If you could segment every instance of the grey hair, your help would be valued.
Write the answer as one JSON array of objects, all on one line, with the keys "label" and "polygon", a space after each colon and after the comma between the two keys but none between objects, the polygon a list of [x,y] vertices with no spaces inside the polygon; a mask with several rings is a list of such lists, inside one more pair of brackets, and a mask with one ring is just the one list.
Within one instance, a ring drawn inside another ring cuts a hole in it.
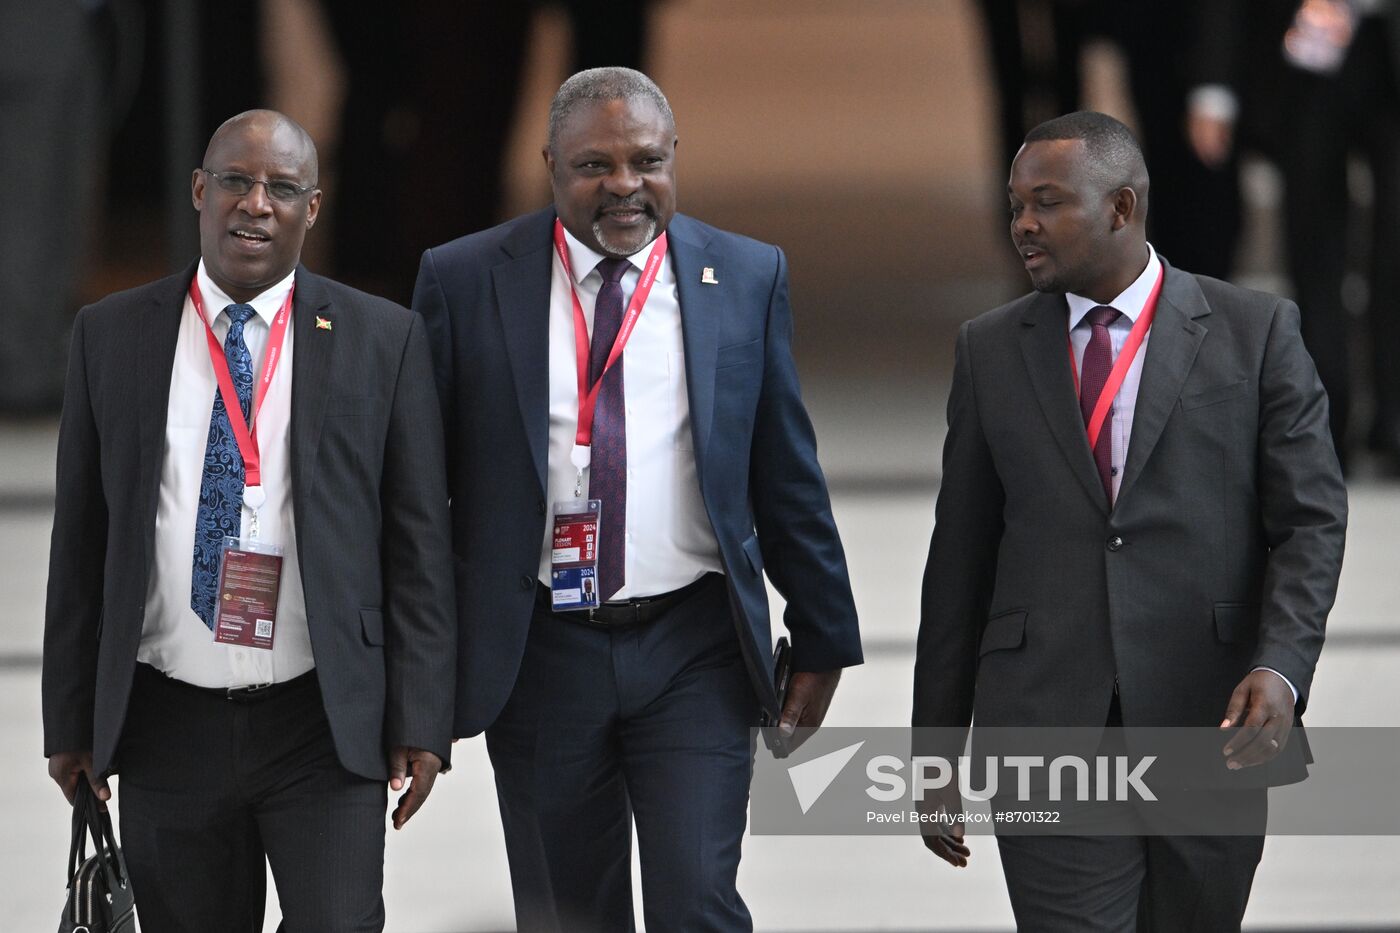
[{"label": "grey hair", "polygon": [[654,81],[641,72],[623,67],[600,67],[579,72],[568,78],[557,91],[551,103],[548,118],[548,146],[551,152],[555,151],[560,127],[570,114],[585,102],[646,99],[653,103],[669,125],[674,128],[674,116],[666,98]]},{"label": "grey hair", "polygon": [[1080,111],[1061,116],[1045,122],[1032,129],[1025,139],[1025,143],[1056,140],[1083,140],[1088,158],[1087,171],[1106,194],[1124,187],[1133,188],[1142,212],[1146,213],[1149,182],[1148,172],[1140,145],[1128,127],[1113,117],[1095,111]]}]

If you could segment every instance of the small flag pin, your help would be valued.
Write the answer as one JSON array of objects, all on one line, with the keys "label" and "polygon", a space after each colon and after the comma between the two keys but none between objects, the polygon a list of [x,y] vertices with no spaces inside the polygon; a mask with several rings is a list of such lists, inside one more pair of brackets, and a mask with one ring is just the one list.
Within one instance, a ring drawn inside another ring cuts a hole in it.
[{"label": "small flag pin", "polygon": [[715,274],[714,268],[710,267],[703,267],[701,279],[702,284],[718,284],[718,280]]},{"label": "small flag pin", "polygon": [[332,321],[328,319],[317,316],[315,320],[316,322],[315,327],[320,330],[332,331]]}]

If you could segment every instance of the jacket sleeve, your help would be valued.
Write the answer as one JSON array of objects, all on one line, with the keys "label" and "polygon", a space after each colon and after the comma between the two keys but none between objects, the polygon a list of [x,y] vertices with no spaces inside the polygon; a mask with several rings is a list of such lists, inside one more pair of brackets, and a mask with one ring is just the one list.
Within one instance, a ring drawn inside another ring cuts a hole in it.
[{"label": "jacket sleeve", "polygon": [[55,513],[51,540],[42,665],[42,695],[45,757],[59,752],[92,750],[98,647],[103,607],[104,572],[108,532],[108,510],[102,483],[99,434],[89,392],[85,337],[90,308],[77,316],[72,336],[58,444]]},{"label": "jacket sleeve", "polygon": [[786,603],[784,622],[792,637],[794,671],[825,671],[859,664],[863,660],[856,612],[844,552],[832,513],[826,482],[818,462],[815,434],[803,403],[791,349],[792,323],[785,256],[776,247],[777,263],[768,309],[763,380],[754,428],[749,480],[755,520],[765,570]]},{"label": "jacket sleeve", "polygon": [[935,512],[935,524],[923,580],[914,680],[913,727],[966,727],[971,723],[979,643],[993,591],[997,556],[1003,530],[1004,493],[980,419],[973,377],[970,326],[964,323],[957,339],[954,374],[948,404],[948,431],[944,446],[942,481]]},{"label": "jacket sleeve", "polygon": [[1330,435],[1327,398],[1300,335],[1298,308],[1291,302],[1281,300],[1274,313],[1260,376],[1260,418],[1258,448],[1258,486],[1262,524],[1269,551],[1262,595],[1259,640],[1253,664],[1279,671],[1299,692],[1297,712],[1305,710],[1313,674],[1323,643],[1327,616],[1335,600],[1344,549],[1347,515],[1346,490]]},{"label": "jacket sleeve", "polygon": [[422,320],[415,316],[411,320],[393,398],[381,485],[381,498],[384,518],[383,575],[385,589],[387,692],[385,731],[388,744],[427,749],[449,763],[456,674],[456,620],[454,582],[450,554],[448,501],[441,418],[433,382],[428,342]]}]

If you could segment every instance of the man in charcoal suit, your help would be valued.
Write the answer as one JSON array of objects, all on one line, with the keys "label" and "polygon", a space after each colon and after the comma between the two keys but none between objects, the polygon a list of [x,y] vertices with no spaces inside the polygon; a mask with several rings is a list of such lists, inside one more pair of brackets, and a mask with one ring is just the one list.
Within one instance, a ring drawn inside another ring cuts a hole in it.
[{"label": "man in charcoal suit", "polygon": [[[1299,334],[1298,310],[1291,302],[1175,269],[1145,241],[1148,174],[1135,139],[1121,123],[1099,113],[1076,113],[1044,123],[1028,134],[1010,176],[1011,233],[1036,292],[965,323],[959,333],[936,522],[925,577],[915,677],[915,727],[1022,727],[1187,726],[1221,728],[1220,746],[1228,769],[1252,768],[1288,751],[1302,768],[1301,742],[1288,743],[1292,727],[1305,708],[1340,570],[1347,501],[1328,430],[1326,399]],[[1265,790],[1228,790],[1228,807],[1258,830],[1239,835],[998,836],[1012,906],[1022,930],[1238,929],[1262,847]],[[970,851],[960,831],[925,835],[929,849],[954,865],[965,865]],[[1133,328],[1145,339],[1133,353]]]},{"label": "man in charcoal suit", "polygon": [[[251,111],[228,120],[213,136],[191,186],[200,221],[202,259],[175,276],[109,297],[81,311],[75,326],[61,426],[44,650],[43,707],[48,771],[71,801],[81,779],[108,800],[107,775],[119,772],[121,832],[142,926],[147,932],[260,930],[268,863],[287,924],[292,930],[381,931],[385,784],[404,793],[392,817],[400,828],[421,805],[449,756],[456,642],[440,420],[424,328],[407,310],[310,273],[298,264],[302,242],[321,206],[315,149],[302,127],[275,111]],[[268,546],[281,548],[280,567],[267,561]]]}]

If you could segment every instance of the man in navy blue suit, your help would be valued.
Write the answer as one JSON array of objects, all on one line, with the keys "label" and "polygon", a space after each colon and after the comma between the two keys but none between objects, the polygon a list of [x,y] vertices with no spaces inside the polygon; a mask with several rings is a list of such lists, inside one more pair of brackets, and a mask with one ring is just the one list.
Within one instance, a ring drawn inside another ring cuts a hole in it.
[{"label": "man in navy blue suit", "polygon": [[[778,248],[721,231],[674,212],[675,124],[668,102],[650,78],[626,68],[581,71],[564,83],[552,103],[544,158],[555,196],[552,207],[426,251],[413,302],[428,324],[446,422],[461,634],[456,735],[486,732],[506,837],[518,922],[522,930],[631,930],[630,849],[633,819],[639,840],[646,923],[649,929],[747,930],[752,921],[735,887],[754,747],[750,731],[764,710],[787,729],[821,724],[843,668],[862,661],[857,621],[844,558],[790,350],[791,323],[785,257]],[[792,638],[794,675],[782,709],[776,695],[764,569],[787,602],[784,622]]]}]

